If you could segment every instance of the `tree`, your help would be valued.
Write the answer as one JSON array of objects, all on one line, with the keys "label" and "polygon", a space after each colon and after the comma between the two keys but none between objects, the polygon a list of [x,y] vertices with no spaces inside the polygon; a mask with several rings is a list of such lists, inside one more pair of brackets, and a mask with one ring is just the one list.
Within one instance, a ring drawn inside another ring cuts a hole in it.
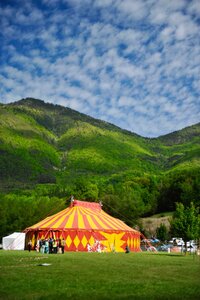
[{"label": "tree", "polygon": [[196,208],[195,207],[193,203],[191,201],[190,206],[186,207],[181,203],[176,203],[176,210],[173,216],[171,223],[171,232],[175,235],[179,237],[182,237],[185,243],[185,250],[187,245],[187,241],[195,239],[198,239],[200,234],[200,219],[198,213],[198,209]]},{"label": "tree", "polygon": [[167,228],[165,224],[161,223],[160,225],[156,230],[156,234],[158,239],[164,242],[165,241],[168,239],[168,232]]},{"label": "tree", "polygon": [[73,183],[71,193],[72,194],[74,195],[76,199],[81,199],[90,201],[94,201],[98,199],[99,190],[97,184],[93,182],[92,182],[86,178],[82,177],[78,177],[80,178],[76,178]]}]

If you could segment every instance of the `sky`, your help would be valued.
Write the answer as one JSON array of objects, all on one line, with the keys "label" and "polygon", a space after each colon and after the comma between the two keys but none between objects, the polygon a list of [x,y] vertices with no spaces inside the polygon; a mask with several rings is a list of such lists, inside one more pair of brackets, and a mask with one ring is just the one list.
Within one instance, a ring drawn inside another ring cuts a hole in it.
[{"label": "sky", "polygon": [[200,0],[74,0],[0,0],[0,102],[5,104],[19,100],[23,98],[30,97],[71,108],[88,115],[111,123],[145,137],[155,137],[169,133],[200,122]]}]

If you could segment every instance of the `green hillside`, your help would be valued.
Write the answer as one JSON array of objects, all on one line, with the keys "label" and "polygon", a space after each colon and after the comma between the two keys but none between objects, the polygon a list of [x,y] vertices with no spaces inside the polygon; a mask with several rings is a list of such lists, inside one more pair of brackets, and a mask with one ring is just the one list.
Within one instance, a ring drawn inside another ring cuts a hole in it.
[{"label": "green hillside", "polygon": [[[26,165],[26,157],[30,152],[31,146],[34,150],[34,144],[28,147],[27,143],[33,143],[33,137],[39,144],[43,141],[43,156],[49,156],[48,149],[51,149],[53,156],[57,156],[57,160],[49,159],[48,164],[48,172],[54,172],[56,177],[56,170],[60,172],[59,177],[67,173],[86,174],[90,174],[106,176],[127,171],[127,170],[147,172],[159,172],[159,167],[156,163],[156,158],[155,154],[149,147],[144,138],[130,132],[121,129],[111,124],[98,120],[77,112],[73,110],[56,105],[49,104],[39,100],[31,99],[27,99],[2,107],[2,108],[10,117],[3,117],[4,123],[2,124],[4,135],[7,137],[6,128],[12,128],[13,133],[12,136],[13,141],[12,144],[17,150],[19,142],[23,145],[21,150],[29,152],[23,158]],[[30,164],[29,171],[34,175],[29,179],[37,180],[35,167],[38,163],[42,168],[41,162],[35,161],[32,167]],[[4,145],[10,145],[10,141],[4,139]],[[17,126],[11,124],[9,118],[14,120]],[[40,168],[39,173],[45,170]]]},{"label": "green hillside", "polygon": [[[80,113],[71,109],[34,99],[28,98],[6,105],[0,104],[0,208],[9,211],[7,219],[11,218],[14,214],[16,218],[20,212],[19,206],[28,211],[25,221],[16,221],[12,228],[21,230],[23,226],[31,225],[34,220],[38,220],[49,213],[50,207],[54,212],[64,206],[65,200],[70,194],[74,194],[76,198],[92,201],[102,200],[106,211],[122,219],[131,225],[136,224],[138,217],[145,216],[153,213],[173,210],[177,201],[187,204],[191,201],[200,206],[200,123],[161,137],[151,139],[142,137],[111,124]],[[4,222],[5,217],[0,213],[0,226],[3,232],[9,231]]]},{"label": "green hillside", "polygon": [[166,156],[165,163],[165,167],[169,169],[170,168],[176,169],[179,168],[183,169],[192,168],[198,166],[199,168],[200,158],[200,123],[181,130],[158,138],[157,140],[161,141],[162,145],[161,146],[161,152]]},{"label": "green hillside", "polygon": [[0,180],[4,183],[11,181],[13,185],[17,182],[32,181],[39,180],[39,175],[44,173],[51,174],[53,166],[59,166],[60,162],[60,158],[57,150],[54,145],[56,138],[53,133],[49,131],[38,123],[31,117],[21,112],[17,112],[10,106],[0,106],[0,151],[1,155],[0,162],[0,167],[1,171],[0,176]]}]

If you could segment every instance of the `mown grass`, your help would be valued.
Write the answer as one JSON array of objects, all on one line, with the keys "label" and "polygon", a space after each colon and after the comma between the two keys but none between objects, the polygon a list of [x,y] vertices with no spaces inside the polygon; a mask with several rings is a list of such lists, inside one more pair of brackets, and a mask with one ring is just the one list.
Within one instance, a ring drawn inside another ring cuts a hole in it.
[{"label": "mown grass", "polygon": [[[179,254],[155,253],[132,253],[128,254],[120,253],[66,253],[63,255],[44,255],[33,252],[29,253],[25,251],[0,251],[0,299],[108,299],[200,299],[200,282],[199,277],[200,265],[200,261],[199,257],[190,255],[184,256]],[[39,266],[44,263],[48,263],[50,266]]]}]

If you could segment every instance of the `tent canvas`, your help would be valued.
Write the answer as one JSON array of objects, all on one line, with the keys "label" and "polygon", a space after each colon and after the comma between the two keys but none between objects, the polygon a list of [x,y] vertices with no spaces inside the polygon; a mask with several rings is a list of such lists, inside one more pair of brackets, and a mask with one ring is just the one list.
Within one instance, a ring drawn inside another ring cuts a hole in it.
[{"label": "tent canvas", "polygon": [[3,246],[2,244],[4,250],[24,250],[25,246],[25,233],[17,232],[15,232],[5,237],[3,237],[2,242]]},{"label": "tent canvas", "polygon": [[36,224],[25,229],[26,235],[26,244],[27,246],[27,241],[31,239],[33,247],[37,245],[39,240],[52,238],[57,240],[64,239],[66,243],[65,250],[68,251],[87,251],[92,248],[93,249],[98,248],[99,244],[105,251],[109,252],[111,251],[124,252],[127,244],[131,251],[140,251],[140,233],[127,225],[124,222],[109,215],[103,210],[100,203],[79,201],[74,199],[69,207],[61,211],[54,215],[50,216]]}]

